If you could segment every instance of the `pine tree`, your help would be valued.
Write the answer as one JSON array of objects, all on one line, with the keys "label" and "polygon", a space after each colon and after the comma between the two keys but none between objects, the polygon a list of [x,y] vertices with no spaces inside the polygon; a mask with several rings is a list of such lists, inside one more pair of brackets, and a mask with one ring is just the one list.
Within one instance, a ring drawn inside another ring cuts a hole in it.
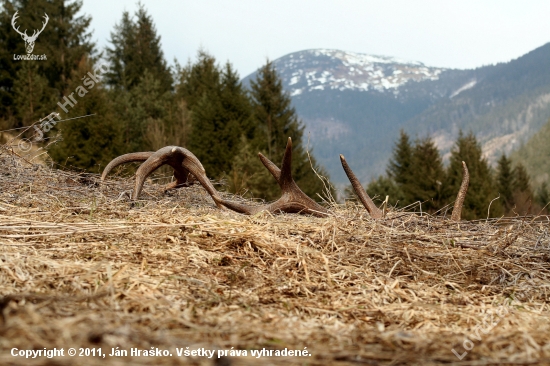
[{"label": "pine tree", "polygon": [[498,192],[500,193],[502,202],[506,213],[509,213],[514,205],[513,201],[513,193],[514,177],[512,173],[511,161],[503,154],[498,161],[497,169],[497,173],[496,180]]},{"label": "pine tree", "polygon": [[[326,171],[318,166],[314,158],[310,161],[306,151],[303,146],[303,126],[291,104],[290,96],[283,91],[282,82],[272,63],[268,61],[258,72],[255,80],[251,81],[251,89],[253,116],[256,126],[256,131],[254,143],[257,149],[265,153],[270,160],[279,165],[282,160],[288,137],[292,137],[293,151],[292,173],[295,181],[305,193],[314,199],[318,199],[317,194],[322,194],[324,187],[322,182],[312,170],[312,166],[321,176],[329,177]],[[275,199],[280,193],[276,183],[264,188],[264,199]]]},{"label": "pine tree", "polygon": [[[482,156],[482,149],[475,136],[471,133],[465,136],[460,132],[459,136],[454,146],[451,151],[450,163],[447,172],[447,178],[444,184],[444,195],[448,203],[452,203],[455,199],[463,178],[462,167],[462,161],[466,162],[470,176],[470,182],[463,209],[462,218],[469,219],[483,218],[487,217],[489,205],[493,199],[498,197],[498,193],[494,187],[492,174],[489,166],[486,160]],[[503,211],[500,201],[496,200],[491,205],[489,215],[492,217],[500,216]]]},{"label": "pine tree", "polygon": [[421,140],[416,141],[412,156],[412,167],[415,167],[409,173],[410,181],[402,186],[405,196],[414,202],[421,202],[423,210],[432,213],[438,210],[441,206],[443,196],[442,185],[445,180],[445,173],[440,153],[432,139],[426,138]]},{"label": "pine tree", "polygon": [[136,20],[132,20],[128,12],[124,12],[121,22],[115,26],[115,30],[111,34],[111,42],[113,47],[107,49],[107,57],[110,62],[112,71],[109,75],[108,83],[113,86],[130,90],[137,86],[146,71],[152,75],[154,79],[158,81],[162,93],[172,90],[172,76],[161,49],[161,43],[152,19],[141,3],[135,14]]}]

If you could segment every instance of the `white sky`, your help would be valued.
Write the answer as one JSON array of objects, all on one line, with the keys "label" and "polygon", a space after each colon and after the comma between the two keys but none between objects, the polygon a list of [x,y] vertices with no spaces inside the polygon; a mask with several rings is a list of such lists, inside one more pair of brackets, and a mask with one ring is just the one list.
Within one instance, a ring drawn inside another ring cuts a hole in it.
[{"label": "white sky", "polygon": [[[440,0],[297,0],[141,0],[148,12],[153,18],[161,39],[165,56],[171,65],[175,57],[183,65],[190,58],[194,60],[200,46],[211,54],[221,63],[231,62],[243,78],[265,63],[266,58],[275,59],[292,52],[315,48],[330,48],[362,53],[391,56],[422,62],[430,66],[454,68],[472,68],[514,59],[550,41],[550,0],[462,0],[458,1]],[[84,0],[83,12],[92,16],[93,38],[101,49],[107,45],[114,25],[120,21],[124,9],[134,13],[137,8],[137,0]]]}]

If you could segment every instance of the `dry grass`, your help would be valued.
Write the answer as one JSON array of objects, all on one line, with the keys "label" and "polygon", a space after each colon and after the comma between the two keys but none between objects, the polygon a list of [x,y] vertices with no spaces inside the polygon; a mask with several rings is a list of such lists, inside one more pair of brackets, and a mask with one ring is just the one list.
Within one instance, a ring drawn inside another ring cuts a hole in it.
[{"label": "dry grass", "polygon": [[[388,365],[453,363],[463,365],[510,364],[550,364],[550,226],[546,217],[453,223],[446,219],[401,212],[390,212],[385,220],[372,221],[364,209],[352,205],[334,207],[334,218],[260,214],[253,218],[217,209],[200,185],[164,194],[159,185],[146,183],[141,200],[132,206],[127,198],[133,187],[132,179],[111,178],[107,186],[100,190],[98,176],[65,172],[28,164],[4,153],[0,158],[0,304],[0,363],[16,365],[54,364],[59,365],[86,364],[93,365],[144,364],[167,365],[258,364],[349,365],[353,364]],[[117,346],[121,349],[156,347],[174,352],[174,357],[39,358],[32,360],[10,356],[12,347],[23,349],[101,347],[104,353]],[[308,349],[312,357],[231,358],[217,361],[199,357],[175,357],[175,348],[239,349]],[[472,348],[461,361],[451,352],[464,353],[463,343]],[[489,331],[487,314],[492,314],[494,326]],[[481,324],[487,332],[475,328]]]}]

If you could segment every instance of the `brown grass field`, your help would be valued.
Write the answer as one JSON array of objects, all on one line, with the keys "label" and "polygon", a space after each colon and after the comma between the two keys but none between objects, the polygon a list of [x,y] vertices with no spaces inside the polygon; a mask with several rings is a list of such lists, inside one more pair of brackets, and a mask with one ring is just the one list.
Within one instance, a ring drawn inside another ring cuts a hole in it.
[{"label": "brown grass field", "polygon": [[[42,165],[30,165],[18,157],[5,152],[0,155],[0,365],[439,365],[550,364],[550,217],[518,217],[455,223],[445,218],[391,209],[383,220],[373,221],[363,208],[352,203],[332,206],[334,217],[320,218],[287,214],[274,216],[265,212],[252,217],[218,209],[200,185],[167,192],[153,180],[148,181],[139,201],[132,206],[128,196],[133,187],[133,179],[111,177],[101,189],[98,175],[61,171]],[[64,356],[28,358],[12,355],[13,349],[23,350],[64,349]],[[159,349],[173,356],[131,356],[131,348],[142,350]],[[177,351],[212,350],[215,356],[177,356]],[[79,356],[80,349],[101,349],[106,356]],[[302,356],[274,356],[283,349],[302,352]],[[108,356],[116,348],[127,351],[129,356]],[[75,357],[66,355],[70,347],[78,350]],[[251,352],[265,349],[259,358]]]}]

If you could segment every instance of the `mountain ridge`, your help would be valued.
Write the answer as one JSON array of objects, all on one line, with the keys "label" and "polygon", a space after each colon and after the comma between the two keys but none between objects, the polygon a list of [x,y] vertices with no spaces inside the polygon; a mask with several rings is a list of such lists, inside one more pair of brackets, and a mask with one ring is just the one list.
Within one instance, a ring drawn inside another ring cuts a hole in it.
[{"label": "mountain ridge", "polygon": [[[337,158],[341,152],[357,167],[357,174],[364,183],[383,173],[400,129],[404,129],[414,138],[432,136],[443,154],[447,156],[460,130],[476,133],[490,162],[494,162],[501,153],[509,153],[527,141],[550,118],[550,42],[509,62],[463,70],[426,66],[420,61],[408,61],[386,56],[377,56],[337,50],[317,49],[294,52],[274,60],[273,64],[281,76],[284,89],[291,95],[294,107],[304,123],[306,135],[310,135],[315,156],[328,170],[334,182],[344,184],[347,180]],[[254,72],[242,80],[245,86],[256,76]]]}]

